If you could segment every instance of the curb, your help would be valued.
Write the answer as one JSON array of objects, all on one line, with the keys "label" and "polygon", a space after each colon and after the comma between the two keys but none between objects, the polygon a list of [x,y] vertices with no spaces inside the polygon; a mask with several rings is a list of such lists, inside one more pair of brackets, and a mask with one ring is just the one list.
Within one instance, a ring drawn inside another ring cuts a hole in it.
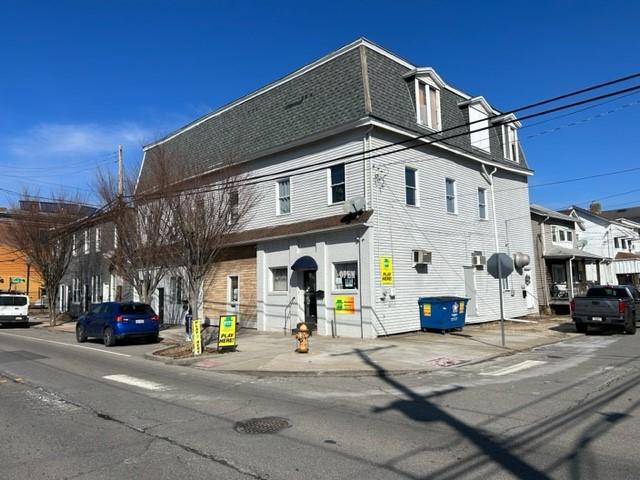
[{"label": "curb", "polygon": [[[350,370],[346,371],[332,370],[301,370],[297,371],[285,370],[228,370],[207,369],[212,373],[258,377],[306,377],[310,378],[319,377],[381,377],[415,375],[427,374],[440,369],[434,368],[419,369],[385,370],[381,372],[376,370]],[[496,359],[532,350],[537,348],[562,342],[573,338],[565,334],[562,338],[521,349],[513,349],[474,360],[465,361],[447,368],[452,369],[480,364]],[[167,365],[184,366],[190,366],[205,359],[215,358],[215,355],[204,355],[194,358],[175,359],[154,355],[168,347],[163,348],[143,354],[146,359],[161,362]]]}]

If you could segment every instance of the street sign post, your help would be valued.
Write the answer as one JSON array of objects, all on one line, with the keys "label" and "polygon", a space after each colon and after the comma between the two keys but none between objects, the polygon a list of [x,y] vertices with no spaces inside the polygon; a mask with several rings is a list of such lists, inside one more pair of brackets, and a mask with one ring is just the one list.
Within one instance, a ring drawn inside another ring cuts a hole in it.
[{"label": "street sign post", "polygon": [[514,270],[514,263],[512,258],[508,255],[504,253],[495,253],[487,260],[487,270],[494,278],[498,279],[499,290],[500,310],[501,339],[503,348],[505,346],[504,317],[504,305],[502,280],[508,277]]}]

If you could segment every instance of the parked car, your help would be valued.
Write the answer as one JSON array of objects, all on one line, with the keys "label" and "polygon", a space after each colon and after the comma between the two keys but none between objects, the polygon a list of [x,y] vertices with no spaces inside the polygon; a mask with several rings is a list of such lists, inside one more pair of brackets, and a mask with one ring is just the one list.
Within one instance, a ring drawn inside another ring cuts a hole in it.
[{"label": "parked car", "polygon": [[21,294],[0,294],[0,324],[17,324],[24,327],[29,327],[28,307],[29,299],[27,295]]},{"label": "parked car", "polygon": [[76,338],[78,342],[84,342],[90,337],[101,338],[107,347],[115,345],[118,340],[129,338],[145,338],[152,342],[157,342],[159,335],[160,319],[149,304],[133,302],[106,302],[92,305],[89,311],[79,317],[76,326]]},{"label": "parked car", "polygon": [[623,328],[628,334],[636,334],[636,323],[640,318],[640,292],[632,286],[591,286],[585,296],[574,298],[571,303],[572,318],[579,333],[586,333],[589,326],[614,326]]}]

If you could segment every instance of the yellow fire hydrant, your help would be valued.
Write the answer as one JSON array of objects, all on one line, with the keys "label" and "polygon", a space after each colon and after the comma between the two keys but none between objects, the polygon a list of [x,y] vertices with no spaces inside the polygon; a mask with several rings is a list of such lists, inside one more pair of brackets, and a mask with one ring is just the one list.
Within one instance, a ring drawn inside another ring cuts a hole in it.
[{"label": "yellow fire hydrant", "polygon": [[295,352],[302,353],[308,353],[309,349],[308,339],[309,335],[309,329],[305,323],[302,322],[297,325],[297,332],[295,336],[298,343],[298,347]]}]

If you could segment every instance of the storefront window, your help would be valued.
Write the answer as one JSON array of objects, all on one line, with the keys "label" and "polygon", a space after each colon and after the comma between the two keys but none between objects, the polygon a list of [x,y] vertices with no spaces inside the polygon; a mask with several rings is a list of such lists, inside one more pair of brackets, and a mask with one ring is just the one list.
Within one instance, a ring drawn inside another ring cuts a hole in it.
[{"label": "storefront window", "polygon": [[358,269],[357,262],[347,262],[343,263],[334,263],[334,285],[337,290],[350,289],[354,289],[358,288],[358,278],[357,273]]}]

